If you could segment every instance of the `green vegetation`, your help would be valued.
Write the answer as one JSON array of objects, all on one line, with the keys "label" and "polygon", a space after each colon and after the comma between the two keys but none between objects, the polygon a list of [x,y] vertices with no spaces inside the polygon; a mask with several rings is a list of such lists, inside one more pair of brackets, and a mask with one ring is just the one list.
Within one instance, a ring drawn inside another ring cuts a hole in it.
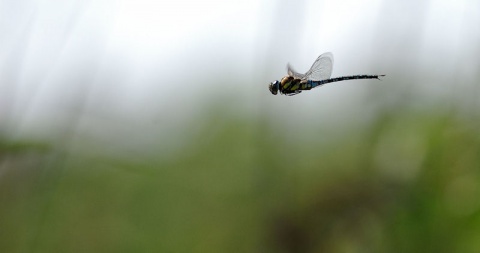
[{"label": "green vegetation", "polygon": [[107,155],[99,151],[91,153],[58,148],[53,145],[2,143],[0,162],[0,252],[302,252],[479,252],[480,243],[480,119],[451,113],[391,112],[374,119],[369,126],[328,140],[312,134],[308,142],[282,139],[274,127],[262,120],[229,118],[227,113],[211,118],[181,151],[170,159],[156,158],[134,159],[127,154]]}]

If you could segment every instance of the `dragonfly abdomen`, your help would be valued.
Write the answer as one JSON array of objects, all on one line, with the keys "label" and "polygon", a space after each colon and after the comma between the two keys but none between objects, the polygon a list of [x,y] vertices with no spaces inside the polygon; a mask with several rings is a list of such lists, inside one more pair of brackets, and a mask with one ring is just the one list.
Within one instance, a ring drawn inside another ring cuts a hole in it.
[{"label": "dragonfly abdomen", "polygon": [[312,88],[328,83],[335,82],[350,80],[359,79],[381,79],[379,78],[385,75],[353,75],[351,76],[345,76],[327,79],[318,81],[308,80],[307,83],[312,86]]}]

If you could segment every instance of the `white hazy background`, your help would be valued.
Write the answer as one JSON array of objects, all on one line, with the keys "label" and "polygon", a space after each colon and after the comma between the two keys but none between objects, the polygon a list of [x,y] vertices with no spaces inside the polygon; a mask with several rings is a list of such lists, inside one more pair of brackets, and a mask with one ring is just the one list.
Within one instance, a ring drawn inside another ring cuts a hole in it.
[{"label": "white hazy background", "polygon": [[[458,108],[465,111],[479,111],[480,105],[480,28],[480,2],[468,0],[444,1],[383,1],[379,0],[361,1],[255,1],[251,0],[225,1],[146,1],[67,1],[19,1],[0,1],[0,128],[3,134],[12,138],[61,138],[73,133],[74,139],[90,139],[99,144],[114,145],[122,141],[133,150],[150,147],[162,139],[170,144],[165,150],[177,147],[189,137],[188,129],[194,129],[208,113],[224,110],[239,117],[253,117],[271,122],[280,128],[323,126],[360,126],[383,107],[408,106],[419,109],[440,105],[441,109]],[[335,57],[333,76],[364,74],[387,74],[382,81],[372,80],[350,81],[332,84],[293,97],[273,96],[268,92],[267,84],[286,75],[285,67],[288,61],[299,71],[306,71],[319,54],[332,51]]]}]

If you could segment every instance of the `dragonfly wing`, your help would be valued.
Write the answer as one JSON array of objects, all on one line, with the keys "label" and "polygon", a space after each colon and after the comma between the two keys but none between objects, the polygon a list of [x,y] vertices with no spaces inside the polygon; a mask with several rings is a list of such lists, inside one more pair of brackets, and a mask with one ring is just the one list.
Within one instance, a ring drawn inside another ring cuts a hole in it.
[{"label": "dragonfly wing", "polygon": [[287,64],[287,69],[288,75],[294,77],[296,79],[304,79],[305,74],[302,74],[295,71],[290,64]]},{"label": "dragonfly wing", "polygon": [[309,71],[302,75],[302,79],[307,80],[317,81],[324,80],[330,78],[330,77],[332,73],[334,58],[333,60],[333,54],[329,52],[328,52],[319,56],[316,60],[312,65]]}]

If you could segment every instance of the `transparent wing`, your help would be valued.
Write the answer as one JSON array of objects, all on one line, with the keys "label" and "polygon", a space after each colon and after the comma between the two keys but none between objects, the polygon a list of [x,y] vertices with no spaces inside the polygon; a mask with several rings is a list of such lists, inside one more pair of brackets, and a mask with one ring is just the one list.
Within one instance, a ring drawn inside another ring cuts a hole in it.
[{"label": "transparent wing", "polygon": [[304,79],[305,75],[306,74],[303,74],[299,73],[294,70],[293,70],[292,66],[288,63],[287,65],[287,69],[288,75],[294,77],[296,79]]},{"label": "transparent wing", "polygon": [[309,71],[304,74],[297,73],[288,63],[287,70],[289,75],[299,79],[306,80],[310,80],[317,81],[324,80],[330,78],[332,72],[333,66],[333,53],[328,52],[319,56],[316,60],[312,65]]}]

